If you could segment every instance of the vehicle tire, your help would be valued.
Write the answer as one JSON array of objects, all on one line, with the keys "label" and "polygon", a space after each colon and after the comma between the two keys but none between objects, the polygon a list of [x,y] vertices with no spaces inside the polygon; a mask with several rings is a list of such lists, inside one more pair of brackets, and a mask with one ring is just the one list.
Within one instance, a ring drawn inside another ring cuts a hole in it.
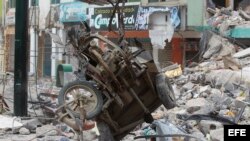
[{"label": "vehicle tire", "polygon": [[176,101],[175,96],[171,83],[170,83],[168,78],[167,77],[164,73],[161,73],[156,76],[156,87],[157,93],[159,97],[162,102],[162,103],[166,109],[171,109],[175,107],[176,105]]},{"label": "vehicle tire", "polygon": [[109,127],[105,122],[101,121],[99,121],[98,123],[97,121],[97,126],[100,134],[98,138],[98,141],[115,141],[115,140]]},{"label": "vehicle tire", "polygon": [[[83,81],[75,80],[77,81],[70,82],[63,87],[62,88],[59,93],[58,100],[59,105],[63,105],[66,102],[72,101],[74,99],[78,99],[79,97],[84,98],[83,103],[84,101],[84,108],[86,112],[86,119],[91,119],[98,115],[101,112],[103,104],[103,99],[101,94],[93,85],[93,84],[87,81]],[[74,116],[79,118],[80,117],[79,106],[79,101],[77,101],[67,105],[68,107],[67,109],[71,111]],[[65,108],[63,111],[65,112]],[[91,103],[91,104],[88,103],[92,102]]]}]

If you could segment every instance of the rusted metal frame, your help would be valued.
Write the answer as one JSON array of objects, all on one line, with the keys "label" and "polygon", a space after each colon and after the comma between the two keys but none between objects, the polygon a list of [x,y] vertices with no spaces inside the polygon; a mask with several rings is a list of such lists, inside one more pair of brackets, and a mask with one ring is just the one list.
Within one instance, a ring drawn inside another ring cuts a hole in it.
[{"label": "rusted metal frame", "polygon": [[129,85],[127,81],[123,78],[121,78],[122,81],[125,85],[129,91],[130,93],[136,100],[139,104],[142,109],[143,109],[146,114],[149,114],[150,113],[148,109],[147,108],[140,99],[135,92]]},{"label": "rusted metal frame", "polygon": [[125,5],[125,0],[122,0],[122,5],[121,9],[119,5],[118,8],[118,12],[119,26],[119,33],[120,37],[118,41],[119,44],[121,44],[123,40],[125,35],[124,28],[125,28],[124,21],[123,9]]},{"label": "rusted metal frame", "polygon": [[104,103],[106,104],[103,104],[102,110],[104,110],[108,108],[110,104],[114,101],[114,98],[111,98],[109,94],[105,91],[101,92],[109,99]]},{"label": "rusted metal frame", "polygon": [[95,67],[90,64],[88,64],[86,74],[87,75],[90,77],[103,87],[103,88],[109,90],[107,91],[112,91],[107,85],[103,83],[104,80],[101,76],[100,72]]},{"label": "rusted metal frame", "polygon": [[114,7],[115,6],[113,2],[111,0],[107,0],[108,4],[109,3]]},{"label": "rusted metal frame", "polygon": [[140,70],[137,74],[136,72],[136,77],[140,77],[142,75],[146,72],[146,68],[142,68],[144,69],[140,69]]},{"label": "rusted metal frame", "polygon": [[116,94],[112,91],[114,90],[112,90],[108,87],[102,82],[96,78],[96,77],[92,75],[93,76],[89,76],[92,77],[93,81],[94,80],[99,84],[111,94],[112,98],[107,94],[103,94],[106,96],[108,95],[108,99],[112,99],[111,102],[112,102],[114,98],[118,104],[119,105],[122,107],[124,106],[124,104],[119,96],[119,95]]},{"label": "rusted metal frame", "polygon": [[127,54],[118,46],[109,40],[107,39],[103,36],[96,34],[92,34],[85,40],[93,40],[95,38],[102,40],[104,42],[105,42],[113,47],[114,50],[112,51],[118,50],[121,54],[128,68],[128,70],[134,80],[136,79],[135,73],[132,71],[131,63],[130,60],[131,60],[128,54]]},{"label": "rusted metal frame", "polygon": [[[116,4],[115,4],[109,0],[107,1],[112,5],[114,10],[113,11],[109,21],[109,25],[108,28],[110,32],[112,30],[111,25],[113,24],[111,24],[114,17],[117,11],[118,16],[118,20],[119,32],[120,37],[118,41],[119,45],[121,43],[125,35],[124,31],[125,25],[124,27],[124,22],[123,9],[125,5],[125,0],[118,0]],[[121,3],[122,1],[122,7],[120,8],[119,4]]]},{"label": "rusted metal frame", "polygon": [[150,77],[148,72],[146,71],[144,75],[144,77],[146,80],[146,81],[150,87],[152,91],[155,95],[157,95],[154,84],[153,83]]},{"label": "rusted metal frame", "polygon": [[111,117],[108,111],[106,110],[103,111],[103,116],[101,116],[101,119],[110,125],[115,131],[116,132],[118,132],[120,128],[120,127],[117,122],[114,121]]},{"label": "rusted metal frame", "polygon": [[90,77],[103,87],[103,89],[105,89],[109,91],[109,92],[113,91],[108,87],[106,86],[108,85],[106,85],[96,77],[94,75],[90,75]]},{"label": "rusted metal frame", "polygon": [[[119,95],[115,94],[111,88],[105,84],[95,76],[87,73],[88,77],[89,76],[99,84],[105,89],[110,93],[108,94],[112,94],[110,95],[115,99],[119,106],[120,105],[122,108],[124,105],[124,104],[121,99]],[[96,70],[97,72],[96,68],[89,64],[89,67],[91,67],[91,70]]]},{"label": "rusted metal frame", "polygon": [[[80,118],[79,120],[81,121],[77,121],[78,119],[74,117],[74,116],[70,110],[68,109],[69,108],[64,106],[66,106],[71,103],[77,101],[75,100],[72,101],[64,104],[57,109],[52,111],[58,115],[58,120],[65,123],[66,124],[72,128],[77,131],[82,131],[84,127],[83,123],[84,119],[85,121],[86,113],[83,107],[83,104],[80,105]],[[64,113],[58,112],[64,107],[65,109],[68,112]],[[72,118],[65,117],[69,115]],[[81,101],[80,102],[81,104]]]},{"label": "rusted metal frame", "polygon": [[119,95],[114,93],[115,95],[115,97],[114,97],[116,101],[115,101],[121,108],[124,107],[124,103],[120,97]]},{"label": "rusted metal frame", "polygon": [[108,28],[110,32],[112,29],[111,27],[113,19],[118,8],[119,8],[119,4],[121,1],[122,0],[118,0],[116,4],[114,4],[116,5],[112,4],[112,1],[111,3],[113,7],[114,7],[113,10],[112,14],[109,21],[109,25]]},{"label": "rusted metal frame", "polygon": [[[101,75],[98,69],[96,69],[93,65],[89,64],[86,66],[86,74],[90,76],[90,78],[93,74],[98,78],[96,79],[99,79],[100,81],[104,81],[104,79]],[[90,73],[94,73],[92,74]]]},{"label": "rusted metal frame", "polygon": [[90,52],[92,52],[98,60],[99,62],[109,74],[109,75],[113,80],[117,86],[118,89],[121,90],[121,85],[114,74],[109,68],[109,67],[103,60],[100,54],[94,49],[90,49]]},{"label": "rusted metal frame", "polygon": [[89,42],[94,39],[96,38],[104,42],[105,42],[111,46],[113,48],[111,48],[113,51],[118,50],[121,54],[125,61],[128,66],[130,63],[128,60],[129,60],[128,54],[125,53],[119,46],[115,44],[111,41],[105,38],[104,36],[96,34],[91,34],[88,38],[87,36],[86,42],[87,44],[87,40]]},{"label": "rusted metal frame", "polygon": [[119,76],[123,71],[124,73],[125,67],[126,69],[126,64],[122,63],[118,64],[120,65],[120,68],[115,75],[115,76]]},{"label": "rusted metal frame", "polygon": [[61,114],[63,113],[58,113],[59,117],[60,117],[59,120],[60,121],[71,127],[73,129],[77,131],[81,130],[79,128],[79,126],[74,122],[76,121],[65,116],[69,115],[67,114],[69,113]]},{"label": "rusted metal frame", "polygon": [[140,124],[144,122],[144,119],[140,119],[140,120],[134,122],[124,127],[119,129],[115,134],[114,132],[114,136],[116,136],[116,135],[124,132],[135,127]]},{"label": "rusted metal frame", "polygon": [[136,77],[138,78],[139,77],[144,73],[145,73],[145,72],[147,68],[145,65],[141,65],[136,62],[135,60],[131,60],[132,65],[133,65],[137,68],[138,72],[139,73],[135,72]]}]

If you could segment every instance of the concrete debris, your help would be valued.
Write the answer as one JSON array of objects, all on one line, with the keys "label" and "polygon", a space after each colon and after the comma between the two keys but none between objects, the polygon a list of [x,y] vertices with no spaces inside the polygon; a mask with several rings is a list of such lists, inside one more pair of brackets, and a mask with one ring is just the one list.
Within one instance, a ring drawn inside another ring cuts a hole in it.
[{"label": "concrete debris", "polygon": [[237,58],[241,58],[245,57],[250,56],[250,48],[248,48],[243,50],[242,50],[234,54],[233,57]]},{"label": "concrete debris", "polygon": [[212,33],[212,37],[209,40],[208,44],[208,48],[205,53],[204,52],[203,58],[207,59],[211,58],[215,58],[220,59],[224,56],[226,56],[234,54],[236,51],[236,45],[233,44],[228,41],[228,39],[227,39],[215,34],[216,33]]},{"label": "concrete debris", "polygon": [[0,124],[1,122],[0,127],[0,129],[12,129],[19,128],[24,125],[20,122],[19,122],[18,118],[5,116],[0,115]]},{"label": "concrete debris", "polygon": [[[181,129],[195,136],[202,138],[206,137],[206,140],[217,141],[223,141],[223,124],[250,124],[250,107],[249,109],[250,101],[250,56],[250,52],[249,48],[245,49],[239,47],[239,45],[227,38],[228,32],[232,27],[246,24],[250,24],[250,21],[241,13],[224,8],[215,11],[209,10],[215,15],[208,20],[209,25],[215,27],[220,34],[217,34],[213,32],[207,31],[203,34],[201,41],[200,56],[201,61],[198,63],[193,63],[187,67],[184,67],[182,75],[172,78],[174,92],[176,92],[177,103],[178,107],[168,110],[164,110],[164,108],[156,110],[153,116],[157,119],[166,119],[177,126],[181,127]],[[141,132],[142,128],[134,130]],[[191,116],[193,118],[186,119]],[[141,134],[137,134],[139,137]],[[194,139],[188,139],[191,141]],[[163,141],[170,139],[168,138]]]},{"label": "concrete debris", "polygon": [[199,127],[202,133],[206,135],[207,134],[209,134],[211,130],[213,130],[218,129],[223,127],[222,123],[214,121],[212,121],[202,120],[201,122],[200,120]]},{"label": "concrete debris", "polygon": [[[205,138],[204,134],[202,132],[196,131],[197,132],[193,132],[192,135],[197,137],[198,138],[203,139],[201,138]],[[195,139],[191,138],[191,139],[188,140],[190,141],[197,141],[197,139]]]},{"label": "concrete debris", "polygon": [[37,127],[36,129],[36,133],[37,135],[48,136],[53,136],[58,135],[58,132],[54,129],[56,129],[56,127],[52,125],[44,125],[40,127]]},{"label": "concrete debris", "polygon": [[[211,27],[217,28],[221,35],[225,35],[224,36],[229,34],[229,30],[234,26],[239,25],[249,24],[249,15],[245,13],[245,12],[241,10],[237,11],[233,11],[227,8],[223,8],[219,9],[215,10],[217,11],[212,11],[212,13],[215,15],[213,16],[207,20],[208,25],[213,26]],[[210,11],[211,12],[211,9],[207,9]]]},{"label": "concrete debris", "polygon": [[217,35],[213,35],[210,40],[208,44],[208,49],[203,56],[203,58],[207,58],[205,59],[209,58],[214,54],[221,50],[222,47],[221,40],[220,41],[221,37]]},{"label": "concrete debris", "polygon": [[224,129],[222,128],[218,128],[220,129],[212,130],[211,129],[210,136],[212,141],[223,141],[224,139]]},{"label": "concrete debris", "polygon": [[193,89],[193,87],[196,85],[191,82],[189,82],[182,87],[185,91]]},{"label": "concrete debris", "polygon": [[22,135],[29,135],[30,133],[30,132],[27,128],[23,127],[21,129],[20,127],[19,133]]},{"label": "concrete debris", "polygon": [[186,102],[188,103],[186,103],[187,111],[190,113],[194,113],[194,112],[199,110],[203,108],[203,107],[207,107],[209,104],[209,103],[206,99],[202,98],[198,98],[196,99],[192,99]]},{"label": "concrete debris", "polygon": [[[250,55],[242,55],[241,52],[248,51],[248,48],[237,53],[238,49],[238,45],[233,44],[227,39],[221,36],[211,33],[211,37],[206,37],[206,40],[207,44],[204,43],[201,53],[203,52],[202,57],[206,59],[198,63],[193,63],[196,65],[191,65],[183,69],[182,75],[171,79],[174,81],[173,88],[176,95],[178,107],[168,110],[164,109],[164,107],[157,110],[152,114],[155,119],[166,119],[177,126],[181,127],[181,129],[197,137],[202,138],[206,137],[205,140],[218,141],[223,141],[223,124],[231,124],[235,125],[236,123],[245,124],[250,124],[249,104],[250,102],[249,94],[250,84],[250,66]],[[222,32],[226,31],[227,27],[223,16],[215,20],[221,20],[216,26],[226,29],[220,30]],[[234,19],[230,18],[231,22],[233,20],[235,25],[237,21],[245,20],[238,18]],[[140,130],[136,129],[134,133],[142,131],[142,127]],[[142,136],[142,134],[136,134],[136,136]],[[132,138],[130,134],[126,138]],[[222,11],[225,13],[230,12],[231,11]],[[164,140],[168,141],[169,137]],[[190,138],[190,141],[195,140]]]},{"label": "concrete debris", "polygon": [[35,118],[35,119],[26,120],[22,120],[23,126],[24,127],[31,131],[35,131],[37,127],[42,126],[42,124],[39,120]]}]

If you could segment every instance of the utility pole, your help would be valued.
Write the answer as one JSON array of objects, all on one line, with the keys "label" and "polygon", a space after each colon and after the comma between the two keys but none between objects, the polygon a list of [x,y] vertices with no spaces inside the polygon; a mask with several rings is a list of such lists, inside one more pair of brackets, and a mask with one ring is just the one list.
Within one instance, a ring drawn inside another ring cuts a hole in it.
[{"label": "utility pole", "polygon": [[16,12],[15,16],[16,20],[15,21],[15,61],[14,82],[14,112],[15,116],[27,116],[27,80],[28,80],[27,76],[28,70],[27,72],[28,54],[28,21],[29,23],[28,16],[28,8],[29,0],[16,0]]}]

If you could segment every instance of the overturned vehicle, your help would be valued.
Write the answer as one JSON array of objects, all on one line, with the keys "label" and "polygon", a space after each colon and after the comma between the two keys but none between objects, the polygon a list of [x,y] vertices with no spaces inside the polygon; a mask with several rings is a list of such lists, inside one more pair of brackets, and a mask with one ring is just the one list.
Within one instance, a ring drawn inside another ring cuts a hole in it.
[{"label": "overturned vehicle", "polygon": [[[152,123],[153,119],[150,113],[163,104],[168,109],[175,107],[175,97],[170,82],[164,73],[158,70],[153,60],[142,60],[141,57],[147,53],[143,48],[135,47],[128,47],[124,40],[118,45],[100,35],[91,33],[88,25],[84,22],[85,30],[81,32],[69,31],[70,43],[73,47],[74,51],[74,55],[79,61],[78,79],[63,86],[58,97],[59,104],[64,107],[60,115],[60,120],[71,126],[75,130],[83,130],[82,120],[96,120],[98,124],[103,122],[107,126],[115,140],[120,140],[138,125],[144,122]],[[106,44],[106,48],[102,48],[98,47],[98,42],[102,42]],[[101,136],[101,140],[110,140],[109,137],[105,139],[105,135]]]}]

